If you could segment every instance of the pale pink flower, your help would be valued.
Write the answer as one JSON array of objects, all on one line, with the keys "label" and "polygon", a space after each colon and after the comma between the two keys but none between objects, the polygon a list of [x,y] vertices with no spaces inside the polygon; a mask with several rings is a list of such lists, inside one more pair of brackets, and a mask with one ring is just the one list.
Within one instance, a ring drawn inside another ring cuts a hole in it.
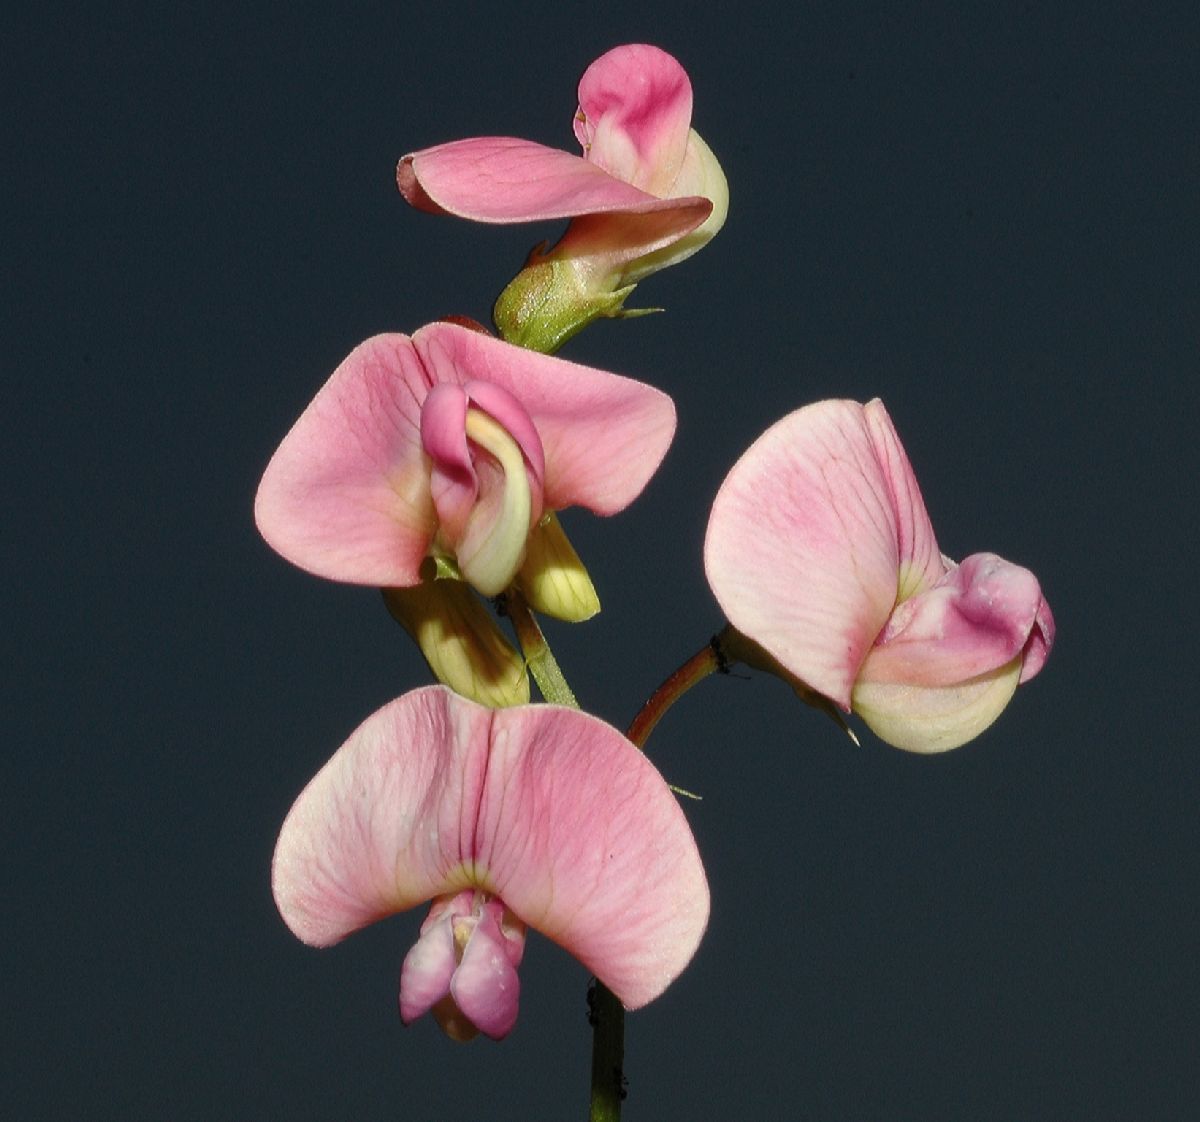
[{"label": "pale pink flower", "polygon": [[525,557],[528,538],[545,513],[578,504],[604,516],[620,511],[640,493],[665,455],[675,428],[672,400],[654,388],[610,373],[531,352],[458,325],[438,322],[411,335],[389,334],[366,340],[344,360],[286,436],[265,471],[256,497],[255,514],[260,533],[273,548],[299,567],[325,578],[380,587],[411,587],[420,583],[421,562],[430,554],[447,560],[484,595],[498,595],[512,582]]},{"label": "pale pink flower", "polygon": [[713,505],[704,548],[708,580],[730,623],[805,685],[848,711],[853,708],[884,741],[913,751],[932,752],[955,747],[977,735],[999,715],[1019,685],[1039,672],[1054,641],[1054,620],[1033,573],[991,554],[976,554],[957,564],[941,555],[914,474],[883,404],[876,399],[865,406],[849,401],[823,401],[798,410],[775,424],[750,447],[726,477]]},{"label": "pale pink flower", "polygon": [[273,890],[282,918],[301,941],[327,947],[367,924],[432,900],[417,942],[404,961],[400,985],[400,1012],[406,1024],[430,1009],[449,1035],[466,1040],[478,1030],[498,1039],[511,1030],[518,1011],[518,967],[528,926],[570,951],[631,1010],[657,997],[693,957],[707,922],[710,901],[702,864],[685,817],[654,765],[614,728],[578,710],[543,705],[491,710],[434,685],[404,695],[366,719],[299,796],[283,824],[273,861]]},{"label": "pale pink flower", "polygon": [[544,321],[555,323],[554,346],[596,315],[619,315],[624,299],[639,280],[696,252],[722,227],[728,208],[728,186],[717,160],[691,126],[692,90],[686,73],[673,57],[653,45],[633,44],[614,48],[590,65],[580,81],[574,131],[584,153],[580,156],[512,137],[480,137],[443,144],[402,157],[396,179],[407,202],[421,209],[488,223],[518,223],[568,218],[573,220],[560,242],[547,253],[537,252],[497,305],[497,322],[518,321],[536,309],[538,349],[551,349]]}]

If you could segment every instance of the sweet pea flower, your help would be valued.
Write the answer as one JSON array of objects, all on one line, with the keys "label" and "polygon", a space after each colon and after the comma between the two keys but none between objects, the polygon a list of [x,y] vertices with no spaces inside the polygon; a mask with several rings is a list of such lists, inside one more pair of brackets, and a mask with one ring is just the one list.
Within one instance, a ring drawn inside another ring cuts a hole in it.
[{"label": "sweet pea flower", "polygon": [[[372,586],[409,588],[420,584],[422,562],[436,556],[485,596],[499,595],[519,576],[535,589],[544,573],[522,571],[532,535],[556,530],[550,513],[577,504],[603,515],[619,512],[639,494],[663,458],[675,431],[672,400],[652,387],[596,369],[534,353],[455,324],[435,323],[408,335],[382,334],[359,345],[339,366],[284,439],[264,472],[255,503],[256,524],[266,541],[287,560],[320,577]],[[540,543],[536,552],[541,564],[553,552]]]},{"label": "sweet pea flower", "polygon": [[639,280],[696,252],[721,229],[728,209],[728,187],[722,170],[709,148],[691,127],[692,89],[685,71],[670,54],[647,44],[616,47],[590,65],[580,81],[574,131],[584,153],[580,156],[512,137],[481,137],[448,143],[406,155],[399,162],[396,181],[407,202],[420,209],[492,224],[572,219],[564,236],[550,252],[534,251],[527,265],[496,302],[495,319],[505,338],[549,353],[594,318],[624,314],[623,303]]},{"label": "sweet pea flower", "polygon": [[678,802],[651,763],[613,727],[578,710],[542,705],[493,710],[477,705],[438,685],[406,693],[365,720],[303,791],[284,821],[273,859],[274,899],[287,926],[306,944],[324,948],[372,922],[432,900],[431,908],[400,972],[400,1012],[406,1025],[429,1010],[454,1039],[470,1039],[478,1030],[498,1040],[511,1030],[517,1015],[520,965],[527,927],[538,930],[573,954],[631,1010],[660,995],[692,959],[708,919],[709,893],[698,851]]},{"label": "sweet pea flower", "polygon": [[710,585],[732,628],[761,648],[783,671],[847,712],[853,709],[882,740],[915,752],[938,752],[961,745],[987,728],[1010,701],[1019,683],[1030,680],[1042,668],[1054,640],[1054,620],[1033,574],[990,553],[976,554],[957,564],[941,555],[913,471],[882,402],[824,401],[800,409],[775,424],[753,444],[729,472],[713,504],[705,544],[705,566]]}]

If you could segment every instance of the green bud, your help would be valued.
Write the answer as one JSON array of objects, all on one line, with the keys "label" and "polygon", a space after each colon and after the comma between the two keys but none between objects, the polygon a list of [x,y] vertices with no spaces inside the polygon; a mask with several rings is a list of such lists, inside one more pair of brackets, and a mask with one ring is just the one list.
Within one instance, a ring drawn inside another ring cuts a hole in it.
[{"label": "green bud", "polygon": [[517,582],[527,603],[537,612],[568,622],[582,622],[600,611],[600,601],[586,569],[565,534],[554,512],[548,512],[529,535],[525,560],[518,574]]},{"label": "green bud", "polygon": [[495,709],[530,702],[530,687],[524,659],[503,634],[489,610],[468,584],[451,579],[436,579],[434,559],[427,559],[422,568],[422,584],[408,588],[386,588],[381,591],[389,612],[415,640],[435,677],[459,694]]}]

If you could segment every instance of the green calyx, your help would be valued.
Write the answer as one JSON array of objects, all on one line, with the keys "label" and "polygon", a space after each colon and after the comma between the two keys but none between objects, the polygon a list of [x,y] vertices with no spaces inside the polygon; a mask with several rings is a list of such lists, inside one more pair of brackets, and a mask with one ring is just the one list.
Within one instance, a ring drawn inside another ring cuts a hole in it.
[{"label": "green calyx", "polygon": [[543,354],[551,354],[595,319],[644,314],[658,309],[626,310],[623,303],[636,286],[629,285],[609,291],[590,292],[584,282],[577,259],[540,256],[536,249],[526,265],[499,295],[493,310],[493,320],[501,337],[506,341]]}]

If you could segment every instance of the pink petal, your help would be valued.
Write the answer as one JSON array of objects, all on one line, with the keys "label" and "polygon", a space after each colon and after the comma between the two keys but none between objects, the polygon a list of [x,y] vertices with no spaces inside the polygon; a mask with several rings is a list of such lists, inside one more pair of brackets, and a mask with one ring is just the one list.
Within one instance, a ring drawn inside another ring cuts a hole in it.
[{"label": "pink petal", "polygon": [[888,413],[880,399],[874,399],[862,408],[888,487],[895,515],[900,576],[897,600],[905,600],[941,579],[945,568],[915,475]]},{"label": "pink petal", "polygon": [[400,987],[400,1014],[403,1024],[410,1024],[425,1013],[450,992],[451,979],[457,966],[454,936],[452,926],[452,915],[446,906],[452,901],[439,901],[423,925],[418,940],[409,951],[402,964]]},{"label": "pink petal", "polygon": [[528,141],[506,137],[479,137],[437,145],[402,157],[397,168],[397,183],[407,202],[420,209],[487,223],[506,224],[562,219],[584,214],[677,210],[677,202],[656,196],[611,175],[584,158]]},{"label": "pink petal", "polygon": [[440,323],[419,329],[412,341],[431,375],[437,381],[462,380],[459,371],[470,371],[470,377],[497,385],[517,398],[537,429],[545,455],[545,506],[552,510],[578,504],[602,515],[617,513],[638,496],[661,462],[674,435],[675,413],[671,399],[653,387],[603,371],[528,351],[455,325]]},{"label": "pink petal", "polygon": [[441,383],[431,387],[421,408],[420,423],[421,443],[432,462],[430,490],[440,528],[447,539],[453,542],[460,537],[478,496],[479,483],[466,432],[466,419],[470,401],[462,386],[450,383]]},{"label": "pink petal", "polygon": [[674,57],[649,44],[629,44],[612,49],[589,66],[579,84],[579,108],[574,129],[588,159],[612,175],[662,198],[678,193],[672,189],[681,168],[688,139],[692,109],[692,88],[686,73]]},{"label": "pink petal", "polygon": [[1009,563],[993,554],[976,554],[950,570],[936,585],[899,604],[860,669],[860,681],[932,687],[958,685],[1006,665],[1025,651],[1037,626],[1038,612],[1046,607],[1037,579],[1029,570]]},{"label": "pink petal", "polygon": [[1038,608],[1033,629],[1025,651],[1020,680],[1021,684],[1034,677],[1044,665],[1054,641],[1056,630],[1055,622],[1048,604],[1043,598]]},{"label": "pink petal", "polygon": [[542,511],[542,490],[545,471],[542,445],[535,426],[518,400],[500,386],[474,379],[462,385],[443,381],[431,387],[422,406],[420,425],[422,445],[432,461],[430,488],[437,515],[441,541],[458,545],[480,497],[480,476],[467,431],[467,415],[470,408],[479,408],[499,423],[520,448],[533,497],[533,522],[540,518]]},{"label": "pink petal", "polygon": [[397,185],[408,203],[420,209],[496,224],[572,218],[571,228],[549,256],[574,263],[581,292],[613,293],[695,253],[722,227],[728,208],[728,186],[717,160],[690,126],[692,95],[690,81],[677,60],[654,46],[635,44],[615,48],[594,62],[581,78],[574,129],[586,159],[512,137],[478,137],[440,145],[403,156],[397,168]]},{"label": "pink petal", "polygon": [[660,994],[691,960],[707,922],[709,897],[702,865],[686,821],[676,799],[649,761],[612,727],[580,711],[548,706],[532,706],[496,711],[487,783],[479,808],[476,842],[479,866],[514,913],[571,952],[603,981],[629,1009],[639,1007]]},{"label": "pink petal", "polygon": [[544,453],[537,429],[521,402],[512,394],[496,384],[476,379],[464,383],[464,389],[473,405],[487,413],[506,429],[521,448],[531,476],[531,485],[540,490],[543,485],[545,473]]},{"label": "pink petal", "polygon": [[501,931],[497,913],[504,911],[501,901],[493,900],[484,909],[464,949],[461,961],[451,981],[451,994],[460,1011],[481,1031],[494,1039],[501,1039],[511,1031],[517,1019],[520,989],[519,977],[506,939]]},{"label": "pink petal", "polygon": [[860,666],[890,614],[896,599],[900,553],[896,500],[900,463],[890,457],[891,473],[885,472],[878,451],[878,431],[861,404],[848,401],[821,401],[794,412],[772,426],[742,456],[727,476],[713,504],[705,544],[705,566],[710,585],[730,624],[755,641],[812,688],[849,710],[852,688]]},{"label": "pink petal", "polygon": [[474,808],[478,805],[486,773],[491,710],[457,698],[443,687],[430,687],[407,694],[377,711],[360,726],[302,792],[286,818],[276,846],[273,867],[273,892],[283,920],[303,942],[326,947],[365,925],[438,896],[471,887],[470,865],[474,835]]},{"label": "pink petal", "polygon": [[402,334],[379,335],[359,345],[339,366],[284,439],[264,473],[255,502],[255,520],[265,540],[285,558],[309,572],[331,579],[380,586],[409,586],[418,582],[418,571],[436,527],[419,432],[420,407],[430,384],[411,339]]}]

